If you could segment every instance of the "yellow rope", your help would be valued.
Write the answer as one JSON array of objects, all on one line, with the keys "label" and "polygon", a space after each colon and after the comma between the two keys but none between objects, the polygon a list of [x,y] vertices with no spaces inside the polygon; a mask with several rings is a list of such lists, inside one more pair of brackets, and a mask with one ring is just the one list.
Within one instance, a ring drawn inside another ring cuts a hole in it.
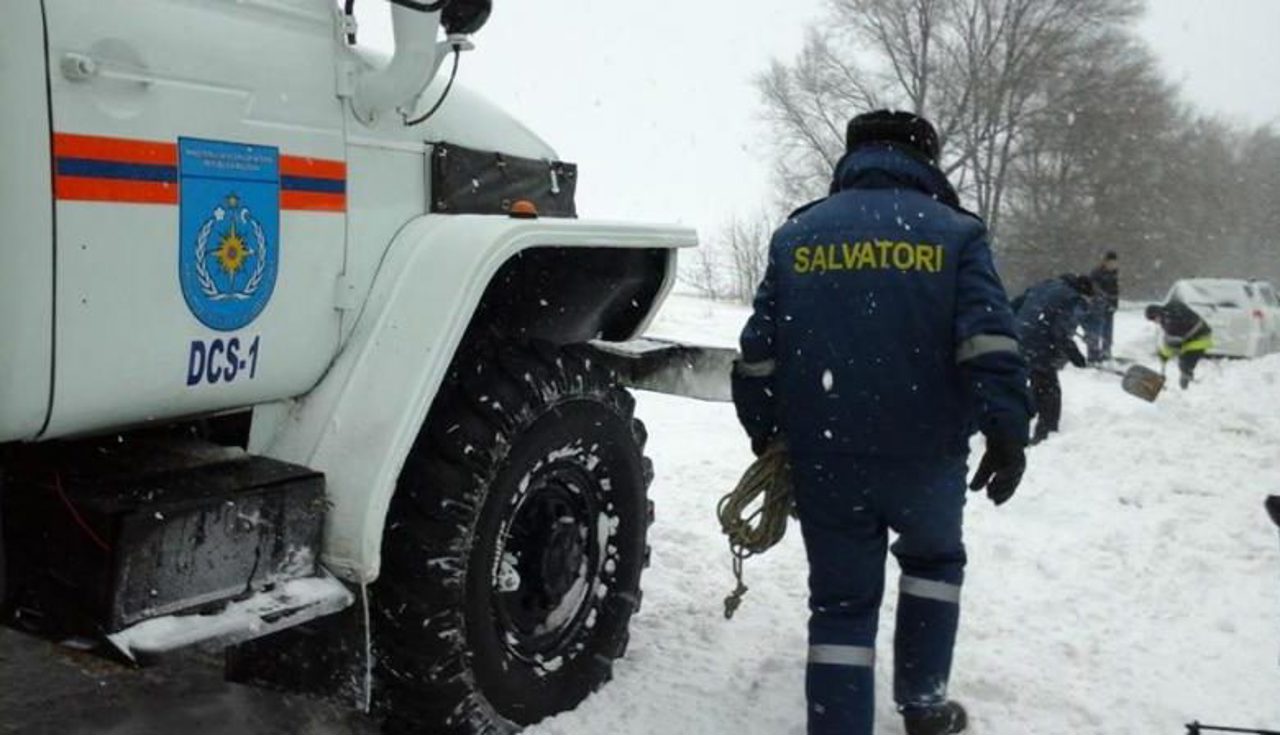
[{"label": "yellow rope", "polygon": [[717,514],[723,534],[727,535],[733,559],[733,569],[737,585],[735,589],[725,600],[725,618],[732,618],[748,589],[743,582],[743,561],[747,558],[762,553],[780,542],[785,535],[788,518],[792,510],[792,490],[788,455],[784,443],[776,440],[745,472],[735,489],[720,500],[717,507]]}]

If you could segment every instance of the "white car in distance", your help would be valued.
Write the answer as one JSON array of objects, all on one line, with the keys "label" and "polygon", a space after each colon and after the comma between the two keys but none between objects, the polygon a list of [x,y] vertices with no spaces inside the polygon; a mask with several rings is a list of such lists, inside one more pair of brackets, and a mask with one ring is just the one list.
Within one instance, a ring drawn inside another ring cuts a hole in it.
[{"label": "white car in distance", "polygon": [[1165,304],[1174,299],[1185,303],[1200,315],[1212,328],[1214,345],[1207,354],[1214,356],[1245,358],[1252,358],[1280,351],[1280,304],[1275,287],[1266,281],[1216,278],[1195,278],[1176,281],[1165,298]]}]

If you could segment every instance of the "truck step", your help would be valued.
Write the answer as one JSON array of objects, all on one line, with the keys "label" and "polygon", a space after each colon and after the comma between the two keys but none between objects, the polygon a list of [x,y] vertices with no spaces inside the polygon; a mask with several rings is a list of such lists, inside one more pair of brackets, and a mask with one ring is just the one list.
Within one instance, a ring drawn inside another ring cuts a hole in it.
[{"label": "truck step", "polygon": [[290,580],[243,600],[229,603],[219,611],[206,614],[174,615],[150,619],[108,636],[108,641],[132,661],[158,655],[197,644],[224,647],[271,634],[347,608],[354,600],[353,594],[337,579],[326,574],[318,577]]},{"label": "truck step", "polygon": [[[122,634],[146,648],[189,637],[209,637],[200,631],[227,624],[227,611],[235,611],[255,627],[265,619],[278,629],[306,611],[336,605],[338,582],[323,577],[317,561],[325,508],[323,475],[307,468],[195,440],[161,436],[147,439],[105,439],[51,444],[23,455],[21,463],[6,462],[5,517],[9,564],[9,605],[23,628],[55,639]],[[156,631],[174,621],[179,615],[191,633],[159,635]],[[160,618],[149,629],[139,625]]]}]

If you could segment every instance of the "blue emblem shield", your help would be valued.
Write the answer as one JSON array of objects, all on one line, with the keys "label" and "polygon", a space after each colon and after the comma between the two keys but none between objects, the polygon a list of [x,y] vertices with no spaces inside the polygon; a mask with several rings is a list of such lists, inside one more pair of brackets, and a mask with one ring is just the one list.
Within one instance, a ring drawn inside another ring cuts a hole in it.
[{"label": "blue emblem shield", "polygon": [[273,292],[280,259],[279,236],[280,180],[278,148],[184,138],[179,140],[180,214],[179,275],[183,295],[193,315],[207,327],[221,331],[235,331],[251,323],[264,310]]}]

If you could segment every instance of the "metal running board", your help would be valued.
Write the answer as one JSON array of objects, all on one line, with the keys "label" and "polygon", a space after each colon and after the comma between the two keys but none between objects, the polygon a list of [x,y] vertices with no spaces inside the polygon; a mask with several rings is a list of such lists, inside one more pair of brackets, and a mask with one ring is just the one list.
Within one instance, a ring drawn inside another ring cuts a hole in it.
[{"label": "metal running board", "polygon": [[280,631],[347,608],[354,602],[354,596],[340,581],[325,572],[323,576],[289,580],[239,601],[231,602],[215,613],[172,615],[146,620],[107,637],[114,646],[131,660],[156,655],[199,644],[229,646]]}]

